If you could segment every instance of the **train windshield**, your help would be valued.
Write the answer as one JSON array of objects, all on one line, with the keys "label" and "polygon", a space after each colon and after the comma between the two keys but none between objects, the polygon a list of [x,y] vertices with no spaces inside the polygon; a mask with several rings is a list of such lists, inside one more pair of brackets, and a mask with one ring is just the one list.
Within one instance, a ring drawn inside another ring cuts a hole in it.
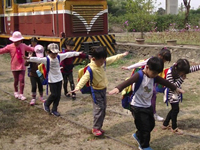
[{"label": "train windshield", "polygon": [[20,4],[29,3],[33,1],[34,0],[14,0],[15,3]]}]

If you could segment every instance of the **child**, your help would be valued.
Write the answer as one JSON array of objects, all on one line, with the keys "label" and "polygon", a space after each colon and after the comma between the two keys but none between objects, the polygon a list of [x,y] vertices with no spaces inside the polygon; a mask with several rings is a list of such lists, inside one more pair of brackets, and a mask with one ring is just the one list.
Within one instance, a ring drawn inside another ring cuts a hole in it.
[{"label": "child", "polygon": [[[107,58],[107,52],[105,47],[97,46],[94,47],[92,47],[92,49],[91,56],[92,54],[91,62],[87,65],[89,65],[92,71],[93,77],[92,83],[91,87],[94,89],[94,93],[91,94],[93,99],[93,111],[94,119],[92,133],[96,136],[101,136],[104,132],[102,129],[103,123],[106,113],[106,90],[108,82],[107,80],[105,68],[105,65],[108,65],[121,58],[127,55],[129,53],[127,52],[113,56]],[[90,75],[88,71],[89,70],[87,70],[78,83],[75,89],[76,90],[74,90],[70,92],[74,92],[78,91],[83,88],[83,87],[90,79]]]},{"label": "child", "polygon": [[31,41],[31,45],[29,46],[34,47],[37,45],[38,41],[36,37],[32,37],[30,41]]},{"label": "child", "polygon": [[[43,86],[36,72],[37,69],[38,71],[38,65],[40,64],[31,62],[26,62],[26,66],[30,65],[30,72],[29,74],[32,88],[31,93],[32,91],[32,99],[30,103],[31,106],[35,105],[36,99],[36,94],[37,84],[38,86],[38,87],[40,98],[41,101],[44,102],[43,93]],[[34,49],[35,53],[34,51],[31,55],[28,56],[33,57],[43,57],[44,51],[44,47],[41,45],[36,45]]]},{"label": "child", "polygon": [[[64,94],[66,97],[70,97],[70,93],[69,95],[67,88],[68,81],[69,81],[71,89],[72,90],[74,90],[75,86],[74,84],[73,73],[73,69],[74,65],[73,62],[75,58],[78,58],[76,57],[70,57],[72,58],[67,58],[62,61],[60,65],[61,65],[62,69],[61,70],[63,77],[64,82],[63,86],[64,90]],[[73,49],[74,45],[75,47],[75,42],[72,40],[68,41],[67,40],[65,44],[66,46],[66,50],[65,48],[64,52],[74,52]],[[77,57],[81,58],[88,58],[88,55],[84,54],[82,54]],[[76,95],[73,91],[72,96],[72,100],[75,100],[76,99]]]},{"label": "child", "polygon": [[[0,54],[9,53],[11,57],[11,70],[13,74],[14,78],[14,88],[15,92],[14,93],[14,97],[19,99],[20,100],[25,100],[26,98],[23,94],[24,89],[25,75],[25,69],[26,71],[25,63],[23,59],[23,56],[25,56],[25,51],[29,52],[33,52],[34,50],[34,48],[28,46],[23,43],[22,42],[24,38],[19,31],[15,31],[9,39],[9,41],[10,39],[13,43],[6,46],[5,47],[0,49]],[[20,82],[20,86],[19,87],[20,91],[18,94],[18,82]]]},{"label": "child", "polygon": [[[53,43],[50,43],[47,48],[48,54],[48,56],[50,63],[48,77],[48,83],[50,87],[50,91],[51,93],[47,100],[43,103],[43,107],[46,112],[50,113],[50,106],[53,102],[53,105],[51,113],[56,116],[60,116],[60,114],[57,110],[57,108],[59,104],[61,93],[62,82],[63,78],[60,69],[60,61],[64,60],[66,58],[77,56],[81,54],[81,52],[71,52],[59,54],[59,47],[57,44]],[[31,57],[29,58],[25,58],[30,62],[35,62],[42,63],[46,65],[47,61],[47,58],[45,57],[41,58],[37,57]],[[60,56],[60,60],[59,62],[59,58]],[[59,57],[56,56],[59,55]]]},{"label": "child", "polygon": [[[166,48],[162,48],[158,54],[157,55],[158,58],[162,59],[164,63],[167,61],[169,61],[170,63],[171,59],[171,54],[170,50],[169,50]],[[153,107],[154,115],[155,120],[159,121],[163,121],[165,119],[163,118],[158,115],[157,116],[156,109],[156,86],[155,84],[152,98],[151,103]],[[144,68],[144,67],[147,63],[147,62],[149,59],[142,61],[132,65],[128,67],[122,67],[122,69],[129,70],[135,68],[140,68],[138,67]]]},{"label": "child", "polygon": [[[164,94],[164,101],[169,102],[171,105],[171,109],[167,115],[162,127],[164,129],[170,129],[171,127],[172,132],[177,134],[179,135],[183,134],[183,131],[178,128],[177,125],[177,118],[179,111],[179,102],[182,101],[182,95],[178,94],[178,95],[173,94],[173,93],[170,89],[166,88]],[[200,70],[200,65],[192,66],[190,68],[190,65],[187,59],[180,59],[168,70],[166,78],[168,81],[174,84],[178,87],[181,88],[181,84],[182,84],[184,79],[186,78],[186,74]],[[172,129],[171,126],[169,124],[170,120],[172,121]]]},{"label": "child", "polygon": [[[153,114],[153,109],[151,105],[151,99],[153,94],[154,82],[157,83],[164,85],[172,89],[172,91],[180,92],[182,93],[183,91],[175,86],[175,85],[162,78],[157,75],[161,72],[162,72],[164,64],[162,60],[157,57],[151,57],[147,62],[147,63],[146,67],[142,70],[143,74],[143,79],[141,84],[139,88],[135,93],[135,94],[132,98],[130,105],[131,105],[131,111],[133,116],[135,120],[135,123],[137,130],[135,134],[133,134],[133,136],[137,141],[139,144],[139,148],[141,149],[145,149],[151,150],[150,146],[149,145],[150,138],[150,134],[153,129],[155,125],[155,122]],[[132,84],[137,82],[139,79],[139,73],[135,73],[131,78],[118,85],[118,86],[109,92],[109,94],[117,94],[123,90],[123,89]]]}]

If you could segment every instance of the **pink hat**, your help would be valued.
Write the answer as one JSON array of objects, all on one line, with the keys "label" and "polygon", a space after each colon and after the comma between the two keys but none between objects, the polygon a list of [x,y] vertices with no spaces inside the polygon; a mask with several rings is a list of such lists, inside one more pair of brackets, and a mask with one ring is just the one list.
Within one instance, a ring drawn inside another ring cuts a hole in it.
[{"label": "pink hat", "polygon": [[44,47],[41,45],[36,45],[34,49],[35,52],[37,57],[44,57]]},{"label": "pink hat", "polygon": [[15,33],[14,31],[11,38],[10,36],[9,40],[13,41],[11,42],[16,42],[21,40],[25,38],[23,37],[22,37],[21,33],[19,31],[15,31]]}]

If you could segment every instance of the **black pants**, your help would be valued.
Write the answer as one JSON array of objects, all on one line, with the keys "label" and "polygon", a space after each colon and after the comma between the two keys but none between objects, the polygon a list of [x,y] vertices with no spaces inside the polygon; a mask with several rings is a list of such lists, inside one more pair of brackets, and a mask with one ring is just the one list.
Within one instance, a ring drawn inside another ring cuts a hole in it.
[{"label": "black pants", "polygon": [[171,105],[171,109],[168,114],[164,122],[163,123],[164,126],[168,126],[171,119],[172,123],[172,128],[173,130],[177,128],[177,118],[179,111],[179,103],[170,103]]},{"label": "black pants", "polygon": [[131,111],[133,116],[135,120],[135,124],[137,129],[136,134],[140,142],[140,144],[142,148],[146,148],[149,147],[150,138],[150,134],[153,129],[155,126],[155,122],[153,113],[153,109],[152,106],[151,106],[147,108],[138,107],[134,106],[131,106]]},{"label": "black pants", "polygon": [[43,92],[43,86],[41,82],[39,77],[30,77],[30,79],[32,87],[31,92],[37,93],[36,92],[37,86],[38,84],[38,89],[40,94],[44,93]]},{"label": "black pants", "polygon": [[[63,74],[65,73],[62,74],[63,76],[64,83],[63,84],[64,92],[65,96],[68,92],[67,88],[68,84],[68,80],[69,81],[71,89],[72,90],[76,89],[75,88],[73,76],[73,75],[72,71],[71,73]],[[74,93],[72,93],[72,95],[77,95]]]},{"label": "black pants", "polygon": [[47,100],[45,101],[45,105],[48,106],[49,106],[53,103],[52,111],[57,111],[57,107],[58,107],[61,95],[62,81],[54,83],[48,83],[50,87],[50,91],[51,93]]}]

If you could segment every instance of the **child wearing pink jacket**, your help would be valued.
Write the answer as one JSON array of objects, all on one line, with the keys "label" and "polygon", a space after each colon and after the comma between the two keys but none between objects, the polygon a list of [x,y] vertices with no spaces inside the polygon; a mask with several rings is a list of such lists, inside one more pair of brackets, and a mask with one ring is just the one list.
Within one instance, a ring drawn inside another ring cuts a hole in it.
[{"label": "child wearing pink jacket", "polygon": [[[0,49],[0,54],[9,53],[11,57],[11,70],[13,74],[14,78],[14,90],[15,90],[14,94],[15,98],[17,98],[21,100],[25,100],[27,98],[23,96],[24,87],[24,80],[26,67],[25,66],[25,62],[23,58],[24,55],[25,57],[25,51],[29,52],[33,52],[34,50],[34,48],[30,47],[23,43],[22,42],[22,41],[24,38],[19,31],[15,31],[9,39],[10,40],[14,43],[8,45],[3,48]],[[19,94],[18,91],[18,82],[20,82],[19,90]]]}]

